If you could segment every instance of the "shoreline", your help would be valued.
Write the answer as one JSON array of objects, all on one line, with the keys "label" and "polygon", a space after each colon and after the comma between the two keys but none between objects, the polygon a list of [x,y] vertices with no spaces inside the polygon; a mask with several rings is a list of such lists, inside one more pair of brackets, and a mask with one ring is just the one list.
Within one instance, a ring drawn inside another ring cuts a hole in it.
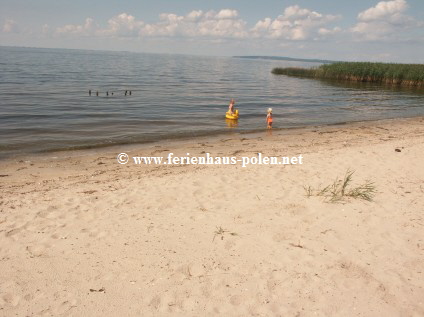
[{"label": "shoreline", "polygon": [[[423,230],[424,182],[424,117],[409,118],[297,129],[225,138],[197,140],[132,149],[129,155],[166,156],[171,152],[176,156],[204,156],[206,152],[215,157],[291,156],[303,155],[303,164],[283,165],[174,165],[118,164],[116,155],[127,150],[90,153],[83,151],[70,156],[34,158],[24,161],[0,162],[0,315],[91,316],[270,316],[420,316],[424,314]],[[353,171],[352,189],[368,180],[375,184],[376,194],[371,201],[348,198],[333,204],[318,196],[308,197],[305,187],[322,188],[343,177],[348,169]]]},{"label": "shoreline", "polygon": [[[264,128],[263,130],[247,131],[234,131],[230,134],[227,132],[218,133],[208,136],[203,135],[199,136],[164,139],[142,143],[134,143],[98,146],[88,146],[83,148],[71,149],[48,150],[40,152],[27,152],[15,154],[0,159],[0,164],[21,161],[40,159],[44,160],[49,158],[54,159],[66,157],[85,156],[95,154],[101,155],[105,154],[109,154],[116,149],[118,154],[120,149],[125,148],[130,152],[135,150],[152,148],[165,145],[171,147],[175,145],[188,144],[191,142],[217,142],[223,138],[237,139],[242,137],[249,138],[253,138],[267,134],[268,130]],[[416,116],[412,117],[406,117],[383,119],[374,120],[350,121],[317,125],[310,125],[298,127],[276,128],[272,129],[273,133],[279,134],[286,132],[289,134],[298,132],[307,131],[311,129],[323,129],[335,126],[347,126],[360,124],[373,125],[392,121],[417,120],[424,118],[423,116]]]}]

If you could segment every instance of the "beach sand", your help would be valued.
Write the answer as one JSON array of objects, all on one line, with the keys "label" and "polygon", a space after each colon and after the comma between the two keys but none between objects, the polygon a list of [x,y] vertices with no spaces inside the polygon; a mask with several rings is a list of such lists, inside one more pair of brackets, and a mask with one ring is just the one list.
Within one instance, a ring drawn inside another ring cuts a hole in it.
[{"label": "beach sand", "polygon": [[[0,162],[0,316],[416,316],[424,316],[424,117],[297,129],[277,130],[254,134],[239,134],[214,140],[198,139],[172,144],[151,145],[127,150],[125,146],[96,152],[66,152]],[[131,156],[153,156],[182,155],[255,157],[259,151],[264,156],[303,156],[303,164],[291,165],[155,165],[117,164],[116,155],[125,151]],[[317,189],[333,183],[337,177],[342,178],[349,169],[354,171],[352,188],[371,180],[377,191],[372,201],[349,198],[333,203],[319,196],[307,197],[305,187]]]}]

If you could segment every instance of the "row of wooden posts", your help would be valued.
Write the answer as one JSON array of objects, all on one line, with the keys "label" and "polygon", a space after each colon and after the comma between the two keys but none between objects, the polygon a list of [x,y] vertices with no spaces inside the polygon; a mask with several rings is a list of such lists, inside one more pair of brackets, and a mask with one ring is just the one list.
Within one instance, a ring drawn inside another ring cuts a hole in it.
[{"label": "row of wooden posts", "polygon": [[[97,96],[99,96],[99,91],[96,91],[95,93],[91,90],[89,90],[89,96],[92,96],[93,94]],[[125,94],[125,96],[130,95],[130,96],[132,95],[132,91],[130,90],[125,90],[124,96]],[[109,91],[106,91],[106,96],[110,96],[108,95],[114,96],[114,92],[109,93]]]}]

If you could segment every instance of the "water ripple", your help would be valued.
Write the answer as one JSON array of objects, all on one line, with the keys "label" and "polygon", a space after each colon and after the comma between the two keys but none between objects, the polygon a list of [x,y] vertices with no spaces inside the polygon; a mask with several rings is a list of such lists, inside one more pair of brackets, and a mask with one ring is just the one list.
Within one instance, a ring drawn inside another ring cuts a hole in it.
[{"label": "water ripple", "polygon": [[[208,57],[72,50],[0,47],[0,157],[18,153],[142,142],[223,133],[254,131],[265,128],[266,108],[274,108],[275,127],[279,128],[353,121],[424,115],[424,91],[417,89],[403,89],[372,84],[351,84],[328,81],[321,81],[271,75],[270,70],[275,67],[294,66],[305,66],[305,63],[263,60],[252,60],[222,57]],[[241,115],[236,129],[228,129],[223,117],[231,98],[235,98]],[[131,95],[124,95],[131,89]],[[90,89],[93,96],[87,95]]]}]

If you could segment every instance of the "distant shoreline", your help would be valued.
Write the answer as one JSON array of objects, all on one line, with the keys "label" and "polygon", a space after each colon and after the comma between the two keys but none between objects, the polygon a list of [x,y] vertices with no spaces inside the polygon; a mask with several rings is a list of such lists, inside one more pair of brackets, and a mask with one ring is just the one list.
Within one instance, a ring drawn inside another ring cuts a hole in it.
[{"label": "distant shoreline", "polygon": [[329,64],[338,62],[339,61],[326,60],[318,59],[314,59],[294,58],[288,57],[268,56],[233,56],[233,58],[255,59],[275,60],[294,61],[303,62],[318,63]]},{"label": "distant shoreline", "polygon": [[272,73],[276,75],[283,75],[319,79],[327,79],[360,82],[364,82],[388,84],[403,86],[413,86],[420,87],[424,86],[424,64],[406,64],[384,63],[358,62],[338,62],[328,65],[320,65],[319,67],[307,68],[288,67],[286,68],[273,68]]}]

